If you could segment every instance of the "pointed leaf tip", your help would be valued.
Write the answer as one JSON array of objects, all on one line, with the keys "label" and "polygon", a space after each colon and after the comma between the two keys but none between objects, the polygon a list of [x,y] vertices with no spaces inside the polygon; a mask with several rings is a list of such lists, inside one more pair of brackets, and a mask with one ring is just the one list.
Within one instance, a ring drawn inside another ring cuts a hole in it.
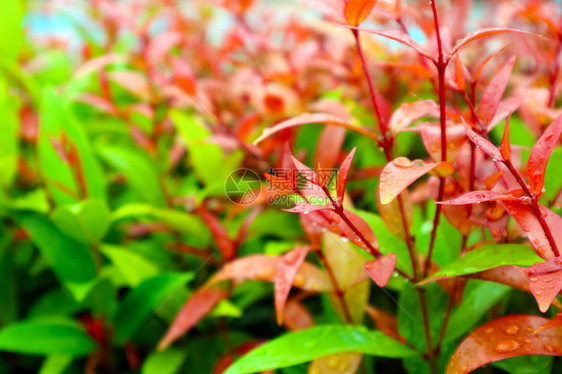
[{"label": "pointed leaf tip", "polygon": [[365,269],[372,280],[380,287],[385,287],[390,279],[394,271],[396,266],[397,256],[393,253],[389,253],[389,254],[368,262],[365,265]]}]

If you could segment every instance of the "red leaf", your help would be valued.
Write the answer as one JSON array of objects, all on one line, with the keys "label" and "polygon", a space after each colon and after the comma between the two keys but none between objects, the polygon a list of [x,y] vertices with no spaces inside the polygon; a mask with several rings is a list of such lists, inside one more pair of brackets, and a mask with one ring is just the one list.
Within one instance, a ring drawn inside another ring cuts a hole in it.
[{"label": "red leaf", "polygon": [[274,285],[275,305],[278,325],[283,322],[283,312],[285,308],[285,304],[293,283],[297,274],[298,270],[303,263],[310,249],[310,246],[300,246],[286,253],[282,257],[282,261],[279,261],[276,272]]},{"label": "red leaf", "polygon": [[502,33],[506,33],[510,32],[519,33],[536,36],[542,38],[542,36],[521,30],[505,28],[486,28],[470,33],[462,39],[458,40],[449,56],[453,56],[459,49],[463,47],[467,44],[475,40],[485,37]]},{"label": "red leaf", "polygon": [[540,327],[537,331],[538,332],[544,331],[553,328],[557,327],[562,326],[562,312],[559,312],[556,316],[545,324]]},{"label": "red leaf", "polygon": [[164,336],[158,344],[158,350],[163,350],[188,331],[200,321],[219,301],[227,296],[226,291],[215,289],[205,289],[196,292],[190,297],[178,313]]},{"label": "red leaf", "polygon": [[389,126],[392,131],[395,135],[407,127],[415,121],[425,116],[431,115],[437,117],[439,114],[439,106],[432,100],[421,100],[411,103],[403,103],[392,115]]},{"label": "red leaf", "polygon": [[519,200],[519,198],[509,194],[499,192],[483,190],[481,191],[472,191],[464,194],[458,197],[453,199],[440,202],[436,202],[437,204],[452,205],[464,205],[480,203],[490,201],[515,201]]},{"label": "red leaf", "polygon": [[387,284],[394,271],[396,266],[397,257],[394,253],[390,253],[387,255],[385,255],[377,259],[365,263],[365,269],[368,273],[371,279],[380,287],[385,287]]},{"label": "red leaf", "polygon": [[529,274],[529,288],[536,300],[540,310],[544,313],[548,310],[550,306],[562,288],[562,256],[554,259],[533,265],[526,270]]},{"label": "red leaf", "polygon": [[[554,259],[554,254],[542,227],[533,210],[529,205],[514,201],[504,201],[503,204],[510,214],[519,224],[525,233],[531,245],[535,250],[537,254],[546,260]],[[562,248],[562,235],[555,234],[560,230],[562,218],[555,213],[546,208],[541,205],[541,210],[547,224],[553,234],[557,248]]]},{"label": "red leaf", "polygon": [[351,29],[362,31],[382,36],[392,40],[394,40],[416,50],[416,51],[430,59],[434,59],[433,58],[429,51],[415,41],[408,35],[401,31],[397,30],[379,30],[364,28],[363,27],[345,26]]},{"label": "red leaf", "polygon": [[297,331],[309,328],[314,326],[314,320],[310,313],[297,299],[298,298],[293,298],[286,303],[283,315],[284,315],[284,324],[289,330],[293,331]]},{"label": "red leaf", "polygon": [[173,55],[172,60],[172,67],[173,75],[174,79],[179,86],[187,93],[191,96],[194,96],[196,93],[196,83],[195,76],[192,71],[188,64],[184,61],[174,56]]},{"label": "red leaf", "polygon": [[367,314],[375,321],[376,328],[388,336],[403,343],[406,342],[405,338],[401,336],[398,332],[398,325],[397,320],[395,316],[384,311],[373,307],[368,305],[366,309]]},{"label": "red leaf", "polygon": [[376,3],[376,0],[348,0],[344,8],[344,14],[346,19],[351,26],[358,26],[368,17]]},{"label": "red leaf", "polygon": [[341,148],[345,139],[346,133],[339,127],[330,125],[325,127],[320,136],[317,145],[317,150],[314,159],[314,165],[320,165],[320,167],[328,169],[332,168],[336,165]]},{"label": "red leaf", "polygon": [[511,151],[511,147],[509,139],[509,131],[511,116],[511,112],[507,120],[500,148],[500,151],[502,156],[505,160],[509,160],[510,159]]},{"label": "red leaf", "polygon": [[421,160],[417,160],[411,161],[407,158],[403,157],[399,157],[386,165],[383,170],[380,178],[379,195],[381,204],[385,205],[389,203],[405,189],[416,180],[433,169],[440,166],[442,167],[449,163],[445,162],[435,163],[429,163],[427,164]]},{"label": "red leaf", "polygon": [[502,68],[494,77],[485,89],[478,108],[479,116],[482,122],[487,126],[493,119],[505,90],[509,81],[515,60],[515,55]]},{"label": "red leaf", "polygon": [[497,319],[482,326],[473,332],[460,344],[451,358],[446,370],[446,374],[468,373],[486,364],[505,359],[525,355],[562,355],[562,328],[560,327],[538,333],[534,332],[549,320],[542,317],[526,315],[514,315]]},{"label": "red leaf", "polygon": [[[422,140],[427,151],[434,161],[441,161],[441,131],[440,127],[429,124],[424,124],[420,126]],[[463,125],[455,125],[453,126],[448,126],[446,131],[447,133],[447,162],[453,162],[458,154],[461,150],[463,145],[467,138]]]},{"label": "red leaf", "polygon": [[202,219],[209,228],[218,248],[220,251],[224,259],[227,260],[234,258],[236,250],[234,243],[229,237],[228,233],[217,218],[210,212],[206,208],[203,204],[197,209]]},{"label": "red leaf", "polygon": [[470,140],[479,148],[491,157],[494,161],[502,160],[502,156],[500,152],[496,147],[496,146],[489,141],[472,130],[468,124],[464,124],[466,133]]},{"label": "red leaf", "polygon": [[288,212],[297,213],[302,213],[307,214],[312,211],[314,211],[332,209],[331,205],[324,206],[324,205],[308,203],[297,203],[294,208],[288,209],[281,209]]},{"label": "red leaf", "polygon": [[90,105],[95,108],[103,112],[114,115],[117,115],[118,113],[117,107],[112,103],[102,97],[90,93],[86,93],[79,96],[77,100]]},{"label": "red leaf", "polygon": [[352,160],[356,151],[356,147],[355,146],[346,158],[341,165],[337,173],[337,183],[336,181],[337,196],[341,203],[343,200],[347,180]]},{"label": "red leaf", "polygon": [[562,134],[562,116],[560,116],[554,120],[550,126],[548,126],[533,148],[529,157],[527,175],[528,173],[529,182],[532,192],[540,196],[544,185],[544,177],[547,164],[552,152],[557,144],[561,134]]},{"label": "red leaf", "polygon": [[313,114],[305,113],[277,124],[272,127],[264,129],[263,133],[254,141],[254,144],[259,143],[265,139],[278,132],[294,127],[301,126],[307,124],[325,124],[339,126],[354,131],[372,138],[373,136],[370,132],[360,127],[348,123],[347,120],[339,118],[330,114],[322,113],[315,113]]},{"label": "red leaf", "polygon": [[[275,277],[276,270],[281,260],[279,256],[271,256],[260,254],[256,254],[233,260],[225,265],[209,279],[204,287],[209,287],[217,283],[228,280],[242,281],[249,280],[259,280],[273,282]],[[321,292],[330,292],[333,288],[332,284],[326,273],[314,265],[304,261],[297,274],[292,285],[306,291]]]}]

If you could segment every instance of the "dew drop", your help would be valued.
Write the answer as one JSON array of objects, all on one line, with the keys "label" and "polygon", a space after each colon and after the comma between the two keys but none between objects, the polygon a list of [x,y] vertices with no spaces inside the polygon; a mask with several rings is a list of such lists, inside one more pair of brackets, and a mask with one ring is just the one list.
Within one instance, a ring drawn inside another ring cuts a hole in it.
[{"label": "dew drop", "polygon": [[495,330],[491,327],[487,329],[486,328],[486,333],[491,333]]},{"label": "dew drop", "polygon": [[[537,249],[537,253],[540,255],[542,255],[546,253],[546,247],[544,246],[539,246]],[[524,230],[527,231],[529,230]]]},{"label": "dew drop", "polygon": [[305,211],[302,213],[306,214],[309,214],[309,211]]},{"label": "dew drop", "polygon": [[550,344],[545,346],[544,345],[544,349],[548,352],[551,353],[555,351],[555,348],[551,345]]},{"label": "dew drop", "polygon": [[505,329],[505,333],[508,335],[516,335],[519,331],[520,330],[519,326],[515,325],[510,325]]},{"label": "dew drop", "polygon": [[536,277],[531,277],[530,280],[532,282],[537,282],[538,280],[538,278]]},{"label": "dew drop", "polygon": [[303,287],[306,281],[306,279],[303,275],[299,274],[297,274],[293,282],[293,285],[298,288]]},{"label": "dew drop", "polygon": [[295,251],[293,251],[286,253],[284,256],[284,262],[288,265],[293,265],[297,260],[299,256],[299,253]]},{"label": "dew drop", "polygon": [[540,291],[538,291],[536,292],[535,293],[536,296],[541,296],[542,294],[542,292]]},{"label": "dew drop", "polygon": [[349,239],[347,237],[343,237],[341,238],[343,242],[349,242]]},{"label": "dew drop", "polygon": [[517,341],[513,340],[507,340],[501,342],[497,344],[495,350],[499,353],[507,353],[512,352],[520,348],[520,344]]},{"label": "dew drop", "polygon": [[369,271],[373,269],[373,262],[367,262],[365,265],[365,269]]},{"label": "dew drop", "polygon": [[265,267],[263,268],[258,270],[256,273],[257,278],[263,280],[267,280],[273,277],[275,273],[275,271],[273,268],[269,267]]},{"label": "dew drop", "polygon": [[401,168],[408,168],[412,166],[412,163],[408,158],[404,157],[397,157],[393,162],[394,165]]},{"label": "dew drop", "polygon": [[561,266],[562,266],[562,257],[557,257],[554,262],[555,262],[556,265]]}]

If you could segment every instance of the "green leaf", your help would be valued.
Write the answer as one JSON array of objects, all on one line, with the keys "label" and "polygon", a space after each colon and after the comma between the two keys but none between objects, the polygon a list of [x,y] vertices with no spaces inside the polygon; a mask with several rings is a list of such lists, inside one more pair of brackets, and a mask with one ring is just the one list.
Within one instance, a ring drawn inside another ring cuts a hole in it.
[{"label": "green leaf", "polygon": [[111,261],[122,274],[130,286],[135,286],[145,280],[154,276],[158,273],[158,268],[150,262],[140,255],[126,248],[112,245],[104,245],[100,247],[100,251],[111,260]]},{"label": "green leaf", "polygon": [[51,355],[46,358],[41,367],[39,374],[62,374],[73,361],[73,357],[65,355]]},{"label": "green leaf", "polygon": [[[8,88],[4,79],[0,75],[0,129],[2,133],[0,137],[0,188],[7,186],[11,183],[17,170],[18,145],[19,127],[17,112],[18,106],[8,97]],[[0,31],[1,29],[2,19],[6,9],[4,7],[0,16]],[[6,36],[0,34],[0,42]],[[8,8],[10,7],[9,3],[14,1],[10,0],[8,3]]]},{"label": "green leaf", "polygon": [[552,371],[553,361],[553,356],[529,355],[522,356],[514,357],[491,363],[490,365],[501,369],[511,374],[524,374],[547,373],[558,372],[556,371]]},{"label": "green leaf", "polygon": [[407,357],[415,354],[416,352],[378,331],[370,331],[363,327],[328,325],[286,334],[260,346],[241,358],[224,373],[227,374],[237,374],[252,373],[290,366],[313,360],[317,358],[337,353],[350,352],[359,352],[370,355],[386,357]]},{"label": "green leaf", "polygon": [[98,348],[96,343],[90,337],[82,328],[72,321],[62,320],[29,320],[8,325],[0,331],[0,350],[27,354],[48,355],[57,354],[73,356],[83,356],[92,352]]},{"label": "green leaf", "polygon": [[175,374],[180,372],[180,368],[184,360],[185,360],[186,352],[182,350],[178,350],[171,348],[167,349],[167,350],[150,354],[144,362],[141,372],[143,374]]},{"label": "green leaf", "polygon": [[128,339],[145,321],[153,311],[166,301],[174,292],[183,286],[194,277],[191,273],[180,274],[176,273],[164,273],[146,280],[129,292],[118,306],[113,316],[113,324],[115,327],[115,338],[116,342],[121,343]]},{"label": "green leaf", "polygon": [[64,137],[68,145],[76,150],[80,164],[80,169],[84,178],[87,197],[98,199],[105,199],[105,189],[103,177],[100,166],[94,156],[89,142],[83,129],[68,109],[68,105],[64,99],[52,89],[46,89],[43,93],[40,111],[40,130],[38,144],[39,167],[46,182],[50,193],[57,204],[77,203],[80,199],[76,173],[78,173],[77,168],[69,165],[62,159],[53,146],[54,141],[61,142]]},{"label": "green leaf", "polygon": [[451,315],[444,339],[445,342],[453,340],[461,336],[470,329],[486,314],[488,310],[510,291],[511,287],[501,284],[474,280],[470,280],[466,288],[464,297],[462,303]]},{"label": "green leaf", "polygon": [[104,236],[109,228],[110,222],[110,213],[105,203],[100,200],[85,200],[77,204],[58,206],[51,215],[51,219],[57,226],[60,230],[69,236],[85,244],[93,245],[97,245]]},{"label": "green leaf", "polygon": [[82,244],[63,234],[54,224],[44,217],[37,214],[22,214],[15,217],[30,236],[31,240],[38,248],[42,255],[51,266],[56,275],[63,283],[72,284],[86,284],[95,277],[95,265],[93,256],[90,250]]},{"label": "green leaf", "polygon": [[40,188],[28,192],[24,195],[9,200],[3,203],[5,206],[13,210],[32,211],[45,214],[49,211],[50,207],[47,195],[44,189]]},{"label": "green leaf", "polygon": [[210,237],[209,231],[202,221],[198,216],[175,210],[154,207],[147,204],[139,203],[131,203],[118,208],[111,216],[111,221],[117,221],[122,219],[131,218],[137,219],[143,216],[149,217],[161,222],[179,232],[186,233],[195,238],[198,238],[201,244],[205,245]]},{"label": "green leaf", "polygon": [[156,169],[151,160],[142,153],[137,151],[132,148],[128,148],[121,145],[115,145],[104,143],[98,145],[97,149],[102,158],[115,169],[124,174],[127,181],[133,191],[145,202],[160,207],[166,207],[165,199]]},{"label": "green leaf", "polygon": [[428,279],[423,281],[423,283],[439,279],[470,274],[505,265],[509,265],[528,266],[543,261],[534,251],[533,249],[527,246],[519,244],[487,244],[467,253],[465,256],[458,259],[454,262],[444,267],[434,274]]},{"label": "green leaf", "polygon": [[22,24],[24,13],[23,0],[2,0],[2,10],[0,13],[0,59],[15,59],[18,55],[21,48],[24,42],[24,37]]}]

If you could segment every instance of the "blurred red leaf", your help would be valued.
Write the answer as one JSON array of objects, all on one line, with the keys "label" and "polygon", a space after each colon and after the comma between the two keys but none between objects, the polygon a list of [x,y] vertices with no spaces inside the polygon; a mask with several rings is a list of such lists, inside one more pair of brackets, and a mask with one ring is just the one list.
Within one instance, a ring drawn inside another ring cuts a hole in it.
[{"label": "blurred red leaf", "polygon": [[534,146],[529,157],[528,164],[528,168],[527,172],[531,189],[531,191],[540,196],[544,185],[544,177],[548,161],[562,133],[562,116],[559,116],[547,128]]},{"label": "blurred red leaf", "polygon": [[196,93],[196,82],[195,77],[191,69],[187,63],[179,58],[172,55],[172,72],[174,79],[179,86],[187,93],[193,97]]},{"label": "blurred red leaf", "polygon": [[468,373],[486,364],[512,357],[527,355],[562,355],[562,327],[558,327],[542,332],[535,332],[549,320],[542,317],[526,315],[513,315],[494,320],[482,326],[473,332],[460,344],[451,358],[446,370],[446,374]]},{"label": "blurred red leaf", "polygon": [[486,88],[483,94],[478,108],[479,116],[483,124],[488,125],[493,119],[505,90],[509,81],[515,60],[515,56],[513,56],[492,79]]},{"label": "blurred red leaf", "polygon": [[296,331],[306,329],[314,326],[314,319],[310,313],[296,298],[292,298],[286,303],[283,314],[284,316],[284,324],[288,329],[292,331]]},{"label": "blurred red leaf", "polygon": [[548,309],[562,288],[562,257],[558,257],[551,260],[536,264],[526,269],[529,274],[529,288],[532,294],[535,298],[541,312],[545,313]]},{"label": "blurred red leaf", "polygon": [[321,210],[333,209],[333,207],[329,205],[326,206],[324,205],[308,203],[297,203],[293,208],[287,209],[282,209],[285,211],[295,213],[301,213],[308,214],[309,212]]},{"label": "blurred red leaf", "polygon": [[368,17],[376,3],[376,0],[348,0],[345,5],[344,10],[344,14],[346,19],[351,26],[358,26]]},{"label": "blurred red leaf", "polygon": [[387,284],[395,269],[397,257],[394,253],[390,253],[387,255],[385,255],[379,258],[365,263],[365,269],[368,273],[371,279],[380,287],[385,287]]},{"label": "blurred red leaf", "polygon": [[425,116],[431,115],[437,117],[439,114],[439,106],[432,100],[420,100],[412,103],[403,103],[392,115],[389,126],[393,133],[397,134],[415,121]]},{"label": "blurred red leaf", "polygon": [[405,189],[420,177],[432,170],[440,166],[445,166],[448,162],[432,163],[426,163],[421,160],[416,160],[412,161],[405,157],[399,157],[387,164],[383,169],[380,180],[379,194],[381,204],[388,204]]},{"label": "blurred red leaf", "polygon": [[221,253],[223,257],[227,261],[234,258],[236,250],[234,243],[230,238],[227,231],[222,225],[218,219],[210,212],[207,209],[203,204],[198,208],[198,212],[201,218],[209,228],[217,246]]},{"label": "blurred red leaf", "polygon": [[[275,278],[275,274],[281,258],[277,256],[271,256],[259,254],[255,254],[234,260],[225,265],[208,280],[205,287],[209,287],[217,283],[228,280],[242,281],[249,280],[259,280],[273,282]],[[314,265],[304,262],[300,267],[293,282],[293,286],[307,291],[322,292],[330,292],[333,288],[332,284],[326,273]]]},{"label": "blurred red leaf", "polygon": [[341,119],[330,114],[320,113],[309,114],[309,113],[305,113],[277,124],[272,127],[264,129],[263,133],[254,141],[254,145],[260,142],[278,132],[294,127],[301,126],[307,124],[325,124],[339,126],[354,131],[372,138],[373,136],[370,132],[360,127],[348,123],[346,119]]},{"label": "blurred red leaf", "polygon": [[338,157],[346,135],[345,131],[339,127],[328,125],[323,130],[319,138],[317,145],[317,150],[314,159],[314,165],[319,165],[323,168],[329,169],[334,167],[338,161]]},{"label": "blurred red leaf", "polygon": [[360,27],[350,26],[345,26],[351,29],[370,33],[382,36],[384,37],[398,42],[416,50],[417,52],[430,59],[434,59],[433,58],[429,51],[424,47],[415,41],[408,35],[401,31],[397,30],[379,30]]},{"label": "blurred red leaf", "polygon": [[294,249],[286,253],[282,257],[282,261],[279,261],[276,272],[274,284],[275,307],[278,325],[283,322],[283,313],[285,308],[285,304],[293,283],[297,274],[298,270],[303,263],[310,249],[310,246],[299,246]]},{"label": "blurred red leaf", "polygon": [[163,350],[188,331],[200,321],[206,314],[210,312],[219,301],[227,296],[226,291],[215,289],[205,289],[196,292],[191,296],[180,310],[164,336],[158,344],[158,350]]},{"label": "blurred red leaf", "polygon": [[354,147],[347,157],[342,163],[337,173],[337,183],[336,181],[337,196],[341,203],[343,200],[344,194],[350,167],[355,153],[356,151],[356,147]]},{"label": "blurred red leaf", "polygon": [[478,39],[502,33],[518,33],[530,35],[538,37],[543,38],[542,36],[528,32],[520,30],[507,28],[487,28],[485,29],[481,29],[474,32],[470,33],[463,38],[457,41],[450,55],[453,56],[459,49],[463,47],[467,44]]},{"label": "blurred red leaf", "polygon": [[398,325],[396,317],[384,311],[371,306],[367,306],[366,309],[367,314],[374,320],[376,328],[388,336],[403,343],[406,341],[398,332]]},{"label": "blurred red leaf", "polygon": [[500,152],[504,160],[509,160],[511,155],[511,146],[509,140],[509,130],[510,126],[511,114],[510,114],[507,120],[502,139],[500,148]]}]

